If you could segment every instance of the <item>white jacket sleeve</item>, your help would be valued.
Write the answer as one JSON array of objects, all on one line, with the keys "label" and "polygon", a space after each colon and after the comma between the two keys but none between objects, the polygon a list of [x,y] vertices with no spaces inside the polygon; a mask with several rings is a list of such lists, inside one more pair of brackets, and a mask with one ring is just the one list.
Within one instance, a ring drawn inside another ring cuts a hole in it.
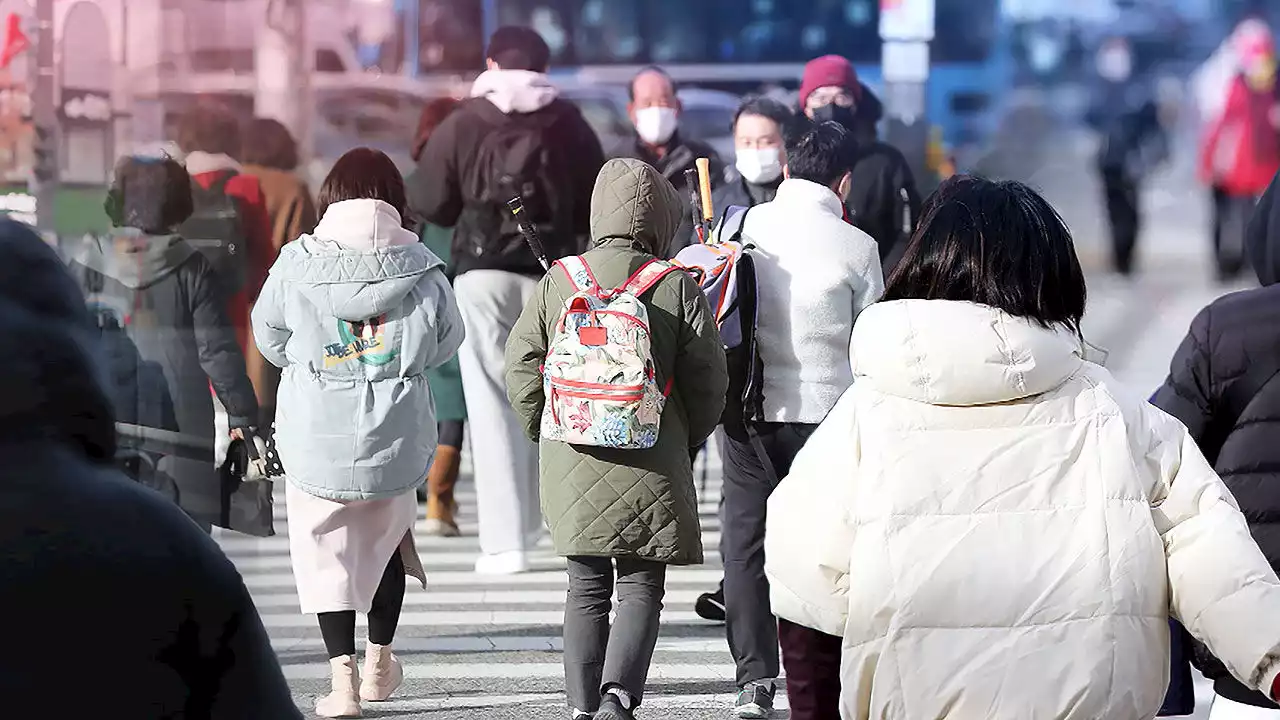
[{"label": "white jacket sleeve", "polygon": [[1215,473],[1181,424],[1154,407],[1147,406],[1144,412],[1155,440],[1146,456],[1157,478],[1151,491],[1152,515],[1164,543],[1171,594],[1171,612],[1196,638],[1205,643],[1237,679],[1269,696],[1274,678],[1280,671],[1280,580],[1256,544],[1232,494]]},{"label": "white jacket sleeve", "polygon": [[779,618],[835,636],[843,636],[848,612],[849,571],[854,529],[849,513],[858,453],[854,414],[855,398],[849,389],[802,449],[791,466],[791,471],[770,496],[767,510],[765,544],[766,572],[770,585],[772,610]]}]

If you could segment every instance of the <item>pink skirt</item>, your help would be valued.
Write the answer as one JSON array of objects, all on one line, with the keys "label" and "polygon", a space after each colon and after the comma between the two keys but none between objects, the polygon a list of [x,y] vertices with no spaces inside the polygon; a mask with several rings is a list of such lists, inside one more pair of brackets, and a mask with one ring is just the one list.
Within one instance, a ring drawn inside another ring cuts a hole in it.
[{"label": "pink skirt", "polygon": [[426,577],[413,540],[412,531],[419,508],[415,492],[411,490],[393,498],[364,501],[340,502],[314,496],[286,482],[286,504],[290,554],[301,611],[305,614],[352,610],[366,614],[392,554],[399,552],[408,576],[417,579],[425,590]]}]

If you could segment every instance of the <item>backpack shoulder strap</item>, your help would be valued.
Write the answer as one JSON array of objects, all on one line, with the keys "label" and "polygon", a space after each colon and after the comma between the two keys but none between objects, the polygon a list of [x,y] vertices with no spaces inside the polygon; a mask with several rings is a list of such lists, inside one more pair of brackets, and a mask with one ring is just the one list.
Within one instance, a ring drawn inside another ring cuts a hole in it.
[{"label": "backpack shoulder strap", "polygon": [[725,209],[720,225],[719,231],[715,235],[715,242],[719,243],[728,242],[740,242],[747,214],[751,206],[730,206]]},{"label": "backpack shoulder strap", "polygon": [[636,297],[640,297],[655,285],[670,272],[678,269],[675,265],[659,260],[654,259],[647,262],[639,269],[619,288],[618,292],[630,294]]},{"label": "backpack shoulder strap", "polygon": [[217,177],[212,181],[206,190],[210,195],[226,195],[227,186],[231,180],[239,175],[239,171],[227,169],[218,173]]},{"label": "backpack shoulder strap", "polygon": [[579,256],[569,256],[556,261],[555,265],[561,268],[577,292],[584,292],[592,291],[599,288],[599,284],[587,263]]}]

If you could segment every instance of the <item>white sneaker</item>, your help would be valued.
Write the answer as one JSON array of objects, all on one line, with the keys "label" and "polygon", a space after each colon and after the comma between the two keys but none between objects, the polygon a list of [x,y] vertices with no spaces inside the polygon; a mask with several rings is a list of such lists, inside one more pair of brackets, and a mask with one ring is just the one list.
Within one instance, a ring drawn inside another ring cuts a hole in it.
[{"label": "white sneaker", "polygon": [[529,571],[529,564],[527,554],[522,551],[510,551],[496,554],[482,555],[476,560],[475,573],[482,575],[511,575],[523,573]]}]

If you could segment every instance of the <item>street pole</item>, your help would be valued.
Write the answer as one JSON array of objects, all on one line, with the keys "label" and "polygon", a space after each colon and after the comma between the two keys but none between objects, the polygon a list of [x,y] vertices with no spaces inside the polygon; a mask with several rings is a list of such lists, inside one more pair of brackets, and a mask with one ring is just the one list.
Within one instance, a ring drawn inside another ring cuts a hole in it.
[{"label": "street pole", "polygon": [[929,173],[927,158],[930,139],[927,118],[927,90],[930,62],[930,46],[935,30],[935,0],[881,0],[880,34],[882,39],[882,71],[884,82],[884,104],[887,123],[885,139],[905,156],[918,182],[922,181]]},{"label": "street pole", "polygon": [[306,30],[305,0],[268,0],[267,23],[259,33],[255,53],[256,92],[255,97],[255,115],[277,120],[287,127],[298,143],[300,160],[304,167],[311,154],[311,109],[313,102],[311,85],[312,67]]},{"label": "street pole", "polygon": [[[61,138],[55,101],[55,81],[54,0],[35,0],[35,58],[29,65],[31,69],[30,89],[33,126],[34,130],[32,140],[36,147],[30,179],[30,193],[36,200],[36,227],[49,238],[54,230],[54,205],[57,192],[60,161],[57,156]],[[42,153],[47,158],[41,162]]]}]

